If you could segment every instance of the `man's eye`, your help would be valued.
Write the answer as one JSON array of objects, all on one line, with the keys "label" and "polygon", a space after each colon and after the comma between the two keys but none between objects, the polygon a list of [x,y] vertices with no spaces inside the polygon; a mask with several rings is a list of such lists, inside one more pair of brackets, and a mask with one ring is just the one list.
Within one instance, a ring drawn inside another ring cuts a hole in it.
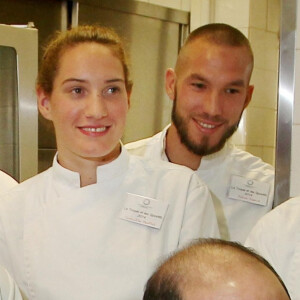
[{"label": "man's eye", "polygon": [[238,89],[234,89],[230,88],[225,90],[226,92],[226,93],[230,94],[234,94],[239,93],[239,90]]},{"label": "man's eye", "polygon": [[201,83],[192,83],[192,87],[193,86],[199,89],[205,88],[205,84]]}]

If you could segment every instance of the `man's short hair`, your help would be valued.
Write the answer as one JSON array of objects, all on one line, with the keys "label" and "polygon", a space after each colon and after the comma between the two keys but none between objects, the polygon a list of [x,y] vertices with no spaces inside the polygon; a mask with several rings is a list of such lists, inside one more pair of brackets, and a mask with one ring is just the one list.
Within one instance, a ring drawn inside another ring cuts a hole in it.
[{"label": "man's short hair", "polygon": [[249,55],[251,63],[253,68],[254,61],[254,57],[252,49],[250,43],[248,39],[242,32],[230,25],[222,23],[212,23],[199,27],[190,33],[179,52],[179,57],[178,55],[177,63],[179,63],[179,59],[181,54],[187,46],[195,40],[202,39],[214,44],[221,46],[236,47],[245,47]]},{"label": "man's short hair", "polygon": [[[290,298],[288,291],[280,277],[268,261],[251,249],[241,245],[237,242],[227,241],[219,239],[201,239],[196,242],[172,255],[162,264],[158,268],[148,281],[146,285],[143,300],[182,300],[181,290],[180,288],[184,281],[185,275],[189,269],[193,268],[193,261],[197,260],[201,262],[201,255],[204,253],[209,253],[214,249],[227,250],[232,251],[246,257],[251,258],[255,261],[266,266],[277,278],[289,297]],[[199,278],[204,277],[207,275],[205,274],[199,274]],[[206,264],[210,262],[205,261]]]},{"label": "man's short hair", "polygon": [[227,24],[221,23],[212,23],[200,27],[191,32],[184,44],[191,42],[196,39],[200,38],[204,38],[208,40],[217,44],[223,45],[234,46],[245,46],[251,49],[249,41],[243,33],[237,29]]}]

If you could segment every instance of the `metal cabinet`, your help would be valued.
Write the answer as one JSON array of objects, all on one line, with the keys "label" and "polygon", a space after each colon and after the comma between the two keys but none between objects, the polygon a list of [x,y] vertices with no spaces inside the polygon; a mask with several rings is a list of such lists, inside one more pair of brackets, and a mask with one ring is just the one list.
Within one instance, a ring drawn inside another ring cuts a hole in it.
[{"label": "metal cabinet", "polygon": [[35,81],[37,73],[38,41],[38,37],[37,30],[32,28],[26,28],[3,25],[0,25],[0,126],[0,169],[6,172],[19,181],[29,178],[37,173],[38,158],[37,153],[38,134],[37,117],[37,107],[35,99]]}]

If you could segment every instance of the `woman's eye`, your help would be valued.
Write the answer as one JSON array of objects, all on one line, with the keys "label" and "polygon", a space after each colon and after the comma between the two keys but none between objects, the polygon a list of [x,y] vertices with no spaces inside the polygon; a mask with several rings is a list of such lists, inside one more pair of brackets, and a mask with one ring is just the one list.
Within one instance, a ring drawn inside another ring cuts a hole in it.
[{"label": "woman's eye", "polygon": [[78,87],[72,89],[72,93],[77,94],[81,94],[82,92],[82,88]]},{"label": "woman's eye", "polygon": [[111,96],[118,95],[119,95],[120,91],[121,93],[121,88],[117,86],[111,86],[113,87],[109,87],[105,89],[104,88],[103,95]]},{"label": "woman's eye", "polygon": [[107,93],[109,94],[113,94],[119,91],[119,88],[117,87],[111,87],[107,89]]}]

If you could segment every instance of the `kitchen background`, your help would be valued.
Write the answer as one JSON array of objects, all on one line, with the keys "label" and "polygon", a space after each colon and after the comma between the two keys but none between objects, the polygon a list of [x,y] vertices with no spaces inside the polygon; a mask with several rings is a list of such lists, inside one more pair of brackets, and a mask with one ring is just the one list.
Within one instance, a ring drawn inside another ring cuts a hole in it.
[{"label": "kitchen background", "polygon": [[[268,163],[279,166],[276,156],[276,131],[278,80],[280,40],[280,17],[283,17],[283,10],[291,13],[287,19],[291,22],[296,18],[296,0],[287,1],[273,0],[127,0],[90,0],[70,1],[48,0],[39,1],[29,0],[0,0],[0,24],[26,24],[32,21],[38,30],[39,55],[43,44],[55,30],[64,30],[71,25],[97,23],[114,27],[126,40],[131,57],[134,86],[126,132],[123,139],[124,143],[152,135],[161,130],[169,121],[171,104],[164,91],[164,73],[166,68],[174,66],[179,47],[190,30],[210,22],[222,22],[230,24],[241,30],[249,39],[253,48],[255,59],[254,73],[252,79],[255,89],[252,101],[244,114],[239,128],[232,141],[239,147],[259,156]],[[289,159],[286,164],[284,181],[288,181],[288,194],[293,195],[300,194],[300,187],[296,183],[300,175],[300,159],[296,154],[300,149],[299,135],[300,127],[300,107],[295,106],[293,115],[287,117],[291,125],[292,140],[285,143],[284,151],[289,158],[290,154],[293,167],[291,169]],[[42,171],[50,165],[55,151],[55,142],[52,125],[39,117],[37,138],[38,150],[31,150],[38,155],[38,169],[32,172]],[[0,155],[0,167],[7,166],[8,159]],[[300,43],[296,41],[296,60],[298,62]],[[4,75],[0,76],[0,88],[3,84],[1,80],[8,78]],[[7,145],[0,145],[1,154],[3,149],[8,149]],[[1,103],[6,94],[0,93]],[[294,34],[295,30],[292,23],[290,30]],[[0,54],[0,72],[3,67]],[[299,63],[295,63],[295,69],[300,69]],[[290,72],[294,71],[293,65]],[[0,34],[0,46],[2,38]],[[34,169],[36,164],[32,163]]]}]

